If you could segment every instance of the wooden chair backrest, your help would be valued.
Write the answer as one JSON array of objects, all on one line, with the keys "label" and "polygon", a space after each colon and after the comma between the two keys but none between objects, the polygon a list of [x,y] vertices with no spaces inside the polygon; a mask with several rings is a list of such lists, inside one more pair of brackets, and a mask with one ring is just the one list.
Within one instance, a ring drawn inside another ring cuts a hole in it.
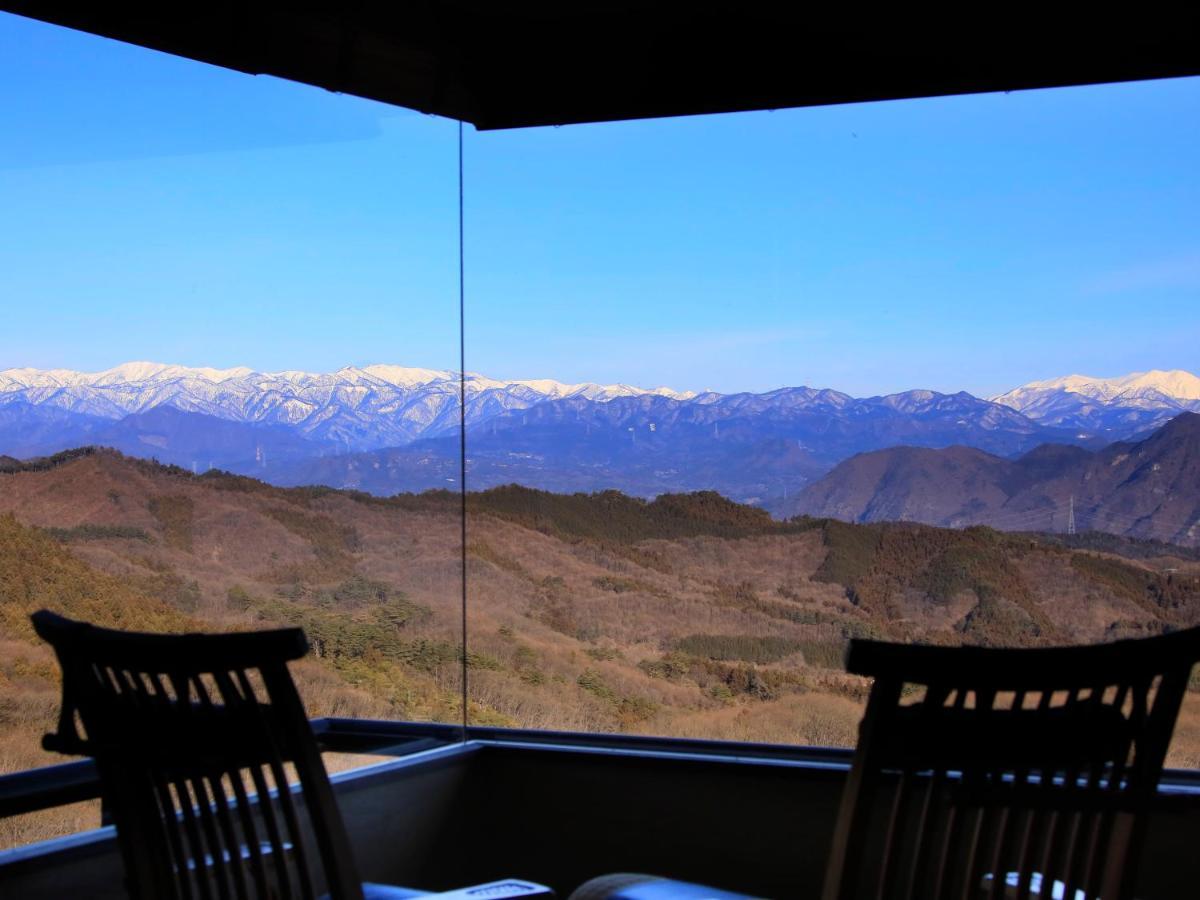
[{"label": "wooden chair backrest", "polygon": [[823,894],[825,900],[872,898],[1017,898],[1057,896],[1122,900],[1131,896],[1147,814],[1154,803],[1167,749],[1193,664],[1200,658],[1200,627],[1157,637],[1095,646],[1042,649],[950,648],[853,641],[847,659],[848,671],[874,678],[834,837]]},{"label": "wooden chair backrest", "polygon": [[[46,748],[95,758],[105,803],[116,827],[131,896],[148,900],[249,900],[255,898],[314,900],[327,890],[334,900],[362,900],[362,890],[343,823],[314,736],[286,664],[307,653],[307,640],[299,629],[219,635],[155,635],[105,630],[43,611],[32,616],[36,632],[54,647],[63,671],[63,699],[57,733],[45,736]],[[293,767],[303,791],[303,803],[289,787],[288,768]]]}]

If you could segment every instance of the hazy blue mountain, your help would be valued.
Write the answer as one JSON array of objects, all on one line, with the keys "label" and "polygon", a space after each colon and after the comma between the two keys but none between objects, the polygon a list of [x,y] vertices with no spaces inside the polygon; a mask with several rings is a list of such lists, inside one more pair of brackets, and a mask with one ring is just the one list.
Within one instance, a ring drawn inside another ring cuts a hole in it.
[{"label": "hazy blue mountain", "polygon": [[40,406],[0,396],[0,454],[23,458],[92,443],[93,434],[111,424],[108,419],[83,414],[52,406]]},{"label": "hazy blue mountain", "polygon": [[[788,387],[762,393],[718,394],[543,380],[504,381],[469,373],[465,382],[470,486],[483,488],[513,481],[558,492],[615,488],[645,497],[678,490],[716,489],[739,501],[778,507],[844,460],[856,454],[898,446],[938,449],[959,445],[1004,458],[1018,456],[1044,443],[1073,443],[1092,448],[1159,423],[1191,402],[1200,405],[1200,379],[1181,372],[1137,375],[1106,381],[1074,377],[1030,384],[990,401],[967,394],[917,390],[860,399],[828,388]],[[455,372],[382,365],[344,368],[332,373],[258,372],[245,368],[219,370],[131,362],[100,373],[9,368],[0,378],[0,453],[21,457],[92,443],[201,470],[221,467],[285,484],[321,483],[383,494],[458,484],[459,383]]]},{"label": "hazy blue mountain", "polygon": [[338,446],[311,441],[282,426],[245,424],[163,405],[113,421],[48,407],[35,407],[20,403],[0,406],[0,454],[21,458],[48,455],[83,445],[107,446],[132,456],[154,459],[200,472],[214,467],[268,478],[274,466],[337,452]]},{"label": "hazy blue mountain", "polygon": [[1184,412],[1139,442],[1116,442],[1096,451],[1065,445],[1045,444],[1016,459],[1006,459],[969,447],[931,448],[895,447],[861,454],[846,460],[795,497],[774,507],[777,515],[806,514],[855,522],[908,521],[954,527],[982,524],[1008,530],[1067,531],[1073,509],[1076,531],[1094,530],[1191,546],[1200,545],[1200,415]]},{"label": "hazy blue mountain", "polygon": [[339,452],[338,444],[309,440],[284,426],[241,423],[193,412],[186,412],[170,406],[160,406],[141,413],[130,415],[96,432],[92,437],[91,443],[116,449],[131,456],[150,457],[199,472],[216,468],[269,478],[275,468],[284,464]]},{"label": "hazy blue mountain", "polygon": [[[938,447],[967,442],[999,454],[1018,454],[1048,440],[1073,440],[1074,434],[1037,425],[1011,409],[964,394],[945,395],[923,390],[859,400],[834,391],[790,388],[762,394],[702,395],[686,400],[646,395],[596,402],[580,397],[546,401],[523,410],[506,412],[468,428],[468,483],[474,489],[515,482],[553,491],[587,491],[611,488],[646,497],[669,491],[715,489],[740,502],[767,503],[792,495],[846,457],[867,450],[907,443]],[[272,476],[287,484],[316,482],[383,494],[458,483],[458,441],[450,438],[420,441],[406,447],[333,457],[286,466]]]}]

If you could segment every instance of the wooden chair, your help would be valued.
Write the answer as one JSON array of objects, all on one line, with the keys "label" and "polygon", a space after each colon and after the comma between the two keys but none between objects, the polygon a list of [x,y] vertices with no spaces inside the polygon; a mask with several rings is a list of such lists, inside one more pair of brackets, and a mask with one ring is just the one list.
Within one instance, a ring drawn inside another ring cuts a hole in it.
[{"label": "wooden chair", "polygon": [[[846,669],[874,679],[832,842],[823,892],[823,900],[916,900],[1026,898],[1077,900],[1125,900],[1131,896],[1148,812],[1156,805],[1158,781],[1192,666],[1200,657],[1200,627],[1163,636],[1094,646],[1040,649],[950,648],[853,641]],[[673,897],[737,896],[648,875],[619,874],[600,877],[578,888],[570,900],[662,900]]]},{"label": "wooden chair", "polygon": [[1193,664],[1200,658],[1200,628],[1158,637],[1093,646],[1044,649],[943,648],[854,641],[848,654],[847,670],[874,678],[829,857],[824,900],[860,898],[1046,898],[1122,900],[1132,895],[1147,816],[1156,803],[1159,778]]},{"label": "wooden chair", "polygon": [[[130,895],[147,900],[246,900],[250,897],[312,900],[325,891],[334,900],[414,897],[428,892],[361,883],[345,829],[312,731],[285,663],[307,653],[307,640],[299,629],[237,634],[164,636],[105,630],[42,611],[32,616],[36,632],[53,646],[63,670],[63,701],[57,732],[43,739],[47,749],[93,756],[117,833]],[[303,791],[303,804],[289,787],[287,766],[293,766]]]}]

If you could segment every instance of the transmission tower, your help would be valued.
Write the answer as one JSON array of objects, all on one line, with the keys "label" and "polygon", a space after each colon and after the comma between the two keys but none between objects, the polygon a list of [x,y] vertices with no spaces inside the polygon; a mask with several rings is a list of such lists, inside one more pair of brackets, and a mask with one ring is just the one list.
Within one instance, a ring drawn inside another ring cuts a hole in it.
[{"label": "transmission tower", "polygon": [[1076,525],[1074,507],[1074,498],[1072,494],[1070,497],[1068,522],[1067,527],[1067,535],[1076,535]]}]

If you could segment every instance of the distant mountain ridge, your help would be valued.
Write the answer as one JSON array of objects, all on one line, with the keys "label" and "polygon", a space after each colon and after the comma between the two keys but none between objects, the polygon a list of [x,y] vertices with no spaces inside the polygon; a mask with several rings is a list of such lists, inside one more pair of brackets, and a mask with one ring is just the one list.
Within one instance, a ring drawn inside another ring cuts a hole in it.
[{"label": "distant mountain ridge", "polygon": [[[687,402],[659,396],[621,397],[600,404],[576,397],[544,402],[523,410],[507,412],[468,428],[468,484],[479,489],[514,483],[559,492],[617,489],[645,498],[672,491],[716,490],[739,502],[760,504],[794,493],[849,455],[902,443],[939,447],[968,442],[1005,455],[1020,453],[1046,442],[1072,440],[1072,433],[1038,425],[1010,409],[963,393],[951,395],[922,390],[860,400],[836,391],[788,387],[763,394],[703,394]],[[458,477],[458,443],[452,438],[422,440],[403,447],[318,459],[286,466],[271,477],[281,484],[319,483],[383,494],[453,485]]]},{"label": "distant mountain ridge", "polygon": [[[617,489],[648,498],[666,492],[713,489],[741,502],[777,508],[842,461],[856,454],[901,445],[931,448],[965,445],[1001,457],[1015,457],[1047,442],[1095,447],[1142,433],[1199,401],[1195,375],[1176,372],[1129,376],[1101,386],[1079,376],[1029,384],[994,399],[919,389],[861,399],[829,388],[787,387],[765,392],[726,394],[537,379],[504,381],[469,372],[465,378],[469,484],[481,488],[514,482],[553,491]],[[201,368],[137,362],[96,373],[27,369],[0,370],[0,453],[23,459],[92,443],[202,471],[216,467],[287,485],[317,483],[384,494],[458,484],[459,379],[455,371],[383,365],[343,368],[331,373]]]},{"label": "distant mountain ridge", "polygon": [[1108,379],[1076,375],[1028,383],[991,399],[1017,410],[1038,422],[1056,427],[1083,429],[1089,433],[1108,434],[1114,439],[1123,439],[1158,427],[1181,412],[1200,412],[1200,377],[1182,370],[1151,370]]},{"label": "distant mountain ridge", "polygon": [[[117,419],[163,406],[249,424],[288,426],[309,440],[328,445],[328,450],[345,452],[400,445],[458,428],[459,381],[457,372],[386,365],[346,367],[332,373],[287,372],[263,373],[243,367],[223,370],[140,362],[124,364],[95,374],[63,370],[9,369],[0,372],[0,406],[16,403],[48,407],[102,419]],[[547,379],[503,381],[468,372],[466,382],[468,423],[481,420],[506,410],[523,408],[548,399],[580,397],[601,401],[617,397],[650,394],[685,399],[694,395],[664,388],[644,389],[627,385],[567,384]]]},{"label": "distant mountain ridge", "polygon": [[952,527],[987,525],[1006,530],[1066,532],[1073,512],[1076,531],[1092,530],[1200,547],[1200,415],[1184,412],[1140,442],[1115,442],[1096,452],[1073,446],[1046,444],[1016,459],[1004,459],[973,448],[960,446],[941,449],[897,447],[861,454],[843,462],[776,513],[830,517],[852,522],[909,521]]}]

